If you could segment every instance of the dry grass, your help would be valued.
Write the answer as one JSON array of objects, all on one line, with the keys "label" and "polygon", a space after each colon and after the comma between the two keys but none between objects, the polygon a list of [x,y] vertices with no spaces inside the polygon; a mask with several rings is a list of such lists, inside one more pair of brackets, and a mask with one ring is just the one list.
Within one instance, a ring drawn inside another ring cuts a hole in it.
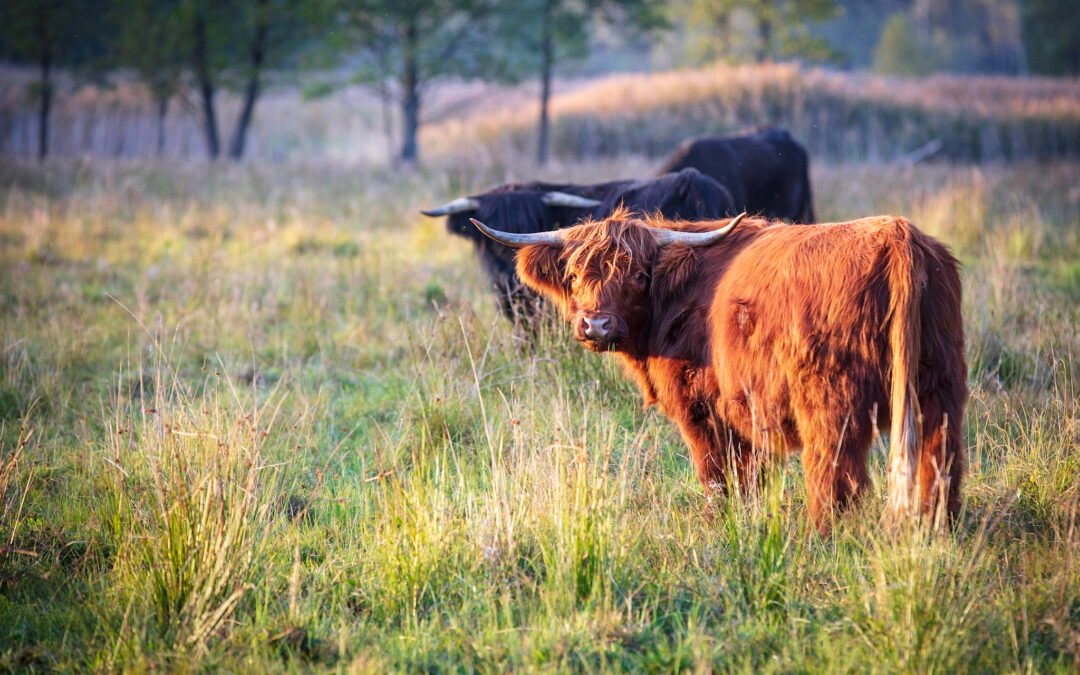
[{"label": "dry grass", "polygon": [[[1074,79],[936,76],[923,79],[888,78],[861,73],[840,73],[790,64],[755,66],[715,66],[650,74],[615,75],[588,81],[559,81],[552,101],[554,153],[568,160],[637,154],[659,157],[693,135],[733,132],[764,124],[788,126],[818,159],[890,161],[939,138],[945,144],[939,156],[960,161],[1041,160],[1076,157],[1080,146],[1080,82]],[[271,87],[259,102],[248,145],[248,158],[266,161],[325,160],[382,164],[395,155],[400,142],[397,108],[386,109],[366,88],[351,86],[312,101],[297,93],[301,82],[283,81]],[[534,153],[538,103],[534,82],[509,87],[477,82],[435,82],[425,93],[422,156],[443,168],[500,164]],[[120,76],[107,88],[76,86],[61,79],[52,122],[53,152],[58,157],[145,158],[156,153],[156,115],[143,88]],[[0,155],[32,157],[37,141],[37,111],[27,94],[30,72],[0,67]],[[167,120],[166,158],[187,160],[205,157],[196,95],[188,90],[174,100]],[[240,105],[237,97],[224,90],[217,100],[223,137],[230,135]],[[319,76],[306,74],[301,83],[316,81]],[[385,113],[390,115],[388,140]]]},{"label": "dry grass", "polygon": [[[286,79],[271,73],[267,89],[258,101],[245,152],[250,161],[341,161],[384,164],[400,150],[399,110],[394,102],[385,105],[369,88],[350,85],[316,98],[305,98],[300,88],[323,78],[314,74]],[[146,158],[157,157],[157,109],[144,87],[119,73],[104,87],[74,82],[60,75],[50,123],[50,152],[53,157]],[[36,72],[0,65],[0,156],[35,158],[38,140],[38,107],[30,92]],[[423,120],[434,124],[482,108],[501,107],[534,100],[530,87],[501,87],[480,82],[443,81],[425,89]],[[207,157],[198,93],[184,88],[171,100],[165,123],[165,144],[160,157],[172,160],[199,160]],[[239,95],[223,88],[215,98],[223,147],[231,136],[242,104]]]},{"label": "dry grass", "polygon": [[[756,66],[716,66],[700,69],[608,77],[552,99],[554,152],[565,157],[585,158],[632,153],[663,156],[685,138],[703,134],[727,133],[764,124],[787,126],[817,157],[847,160],[888,160],[905,155],[935,138],[944,141],[943,156],[953,159],[981,161],[1075,157],[1080,147],[1080,81],[1063,79],[937,76],[924,79],[889,78],[864,74],[844,74],[789,64]],[[425,139],[450,153],[464,147],[491,154],[530,151],[534,142],[533,118],[516,108],[457,120],[426,130]]]}]

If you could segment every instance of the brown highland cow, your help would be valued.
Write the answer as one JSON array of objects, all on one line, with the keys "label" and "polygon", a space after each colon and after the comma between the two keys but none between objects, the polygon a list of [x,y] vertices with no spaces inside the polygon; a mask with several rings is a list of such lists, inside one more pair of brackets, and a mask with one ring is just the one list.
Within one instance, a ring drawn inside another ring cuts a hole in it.
[{"label": "brown highland cow", "polygon": [[917,511],[935,518],[958,513],[963,469],[962,424],[967,392],[958,262],[945,247],[901,217],[876,217],[829,225],[782,225],[754,219],[690,223],[640,219],[620,210],[607,219],[553,232],[519,234],[494,231],[477,221],[473,222],[496,241],[518,248],[517,271],[526,284],[554,301],[571,324],[574,337],[591,351],[615,353],[639,387],[647,405],[656,404],[677,423],[690,451],[697,474],[706,490],[723,489],[729,480],[746,487],[761,461],[801,449],[810,515],[821,533],[829,530],[832,513],[851,505],[869,485],[868,456],[877,428],[890,428],[889,511],[896,520]]}]

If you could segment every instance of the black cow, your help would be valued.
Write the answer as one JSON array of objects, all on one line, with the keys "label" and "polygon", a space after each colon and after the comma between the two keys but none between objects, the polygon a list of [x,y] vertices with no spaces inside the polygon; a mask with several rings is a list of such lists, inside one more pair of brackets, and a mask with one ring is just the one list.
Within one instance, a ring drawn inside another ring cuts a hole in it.
[{"label": "black cow", "polygon": [[809,162],[807,152],[785,129],[767,128],[747,135],[730,137],[703,137],[686,141],[662,165],[659,175],[693,167],[715,179],[729,190],[738,210],[761,215],[771,219],[780,219],[798,223],[811,223],[815,222],[808,168]]},{"label": "black cow", "polygon": [[516,275],[514,249],[499,244],[480,233],[469,220],[475,218],[504,231],[520,233],[531,233],[569,227],[584,219],[604,219],[622,205],[637,213],[658,213],[669,219],[706,220],[734,214],[736,207],[729,191],[716,181],[692,168],[651,178],[586,185],[560,184],[533,182],[503,185],[481,194],[457,199],[421,213],[430,217],[447,216],[446,226],[450,233],[467,238],[474,243],[476,251],[498,297],[500,309],[512,321],[526,321],[536,313],[541,301],[535,293],[523,285]]}]

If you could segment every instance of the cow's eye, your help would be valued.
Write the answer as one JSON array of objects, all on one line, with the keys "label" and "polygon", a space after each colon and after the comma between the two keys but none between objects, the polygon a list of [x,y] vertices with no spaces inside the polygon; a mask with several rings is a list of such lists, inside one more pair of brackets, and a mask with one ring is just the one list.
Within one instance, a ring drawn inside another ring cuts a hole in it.
[{"label": "cow's eye", "polygon": [[635,276],[635,280],[639,282],[644,283],[648,281],[649,277],[648,272],[643,271],[639,271]]},{"label": "cow's eye", "polygon": [[578,279],[578,275],[575,273],[570,273],[567,277],[568,283],[572,284],[576,283]]}]

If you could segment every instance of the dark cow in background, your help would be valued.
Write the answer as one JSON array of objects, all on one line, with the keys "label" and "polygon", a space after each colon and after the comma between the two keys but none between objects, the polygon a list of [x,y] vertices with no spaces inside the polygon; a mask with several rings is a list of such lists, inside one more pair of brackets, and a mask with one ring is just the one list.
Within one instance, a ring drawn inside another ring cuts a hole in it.
[{"label": "dark cow in background", "polygon": [[785,129],[767,128],[748,135],[728,137],[704,137],[684,142],[665,162],[658,173],[665,174],[687,168],[695,168],[716,180],[730,191],[737,210],[770,218],[799,223],[811,223],[815,221],[808,167],[809,163],[807,152]]},{"label": "dark cow in background", "polygon": [[433,217],[446,216],[448,232],[471,240],[498,297],[500,309],[512,321],[527,320],[538,310],[540,298],[520,282],[515,271],[515,253],[513,249],[497,243],[480,233],[469,219],[475,218],[504,231],[523,233],[549,231],[571,226],[582,220],[605,218],[622,205],[637,214],[658,214],[674,220],[701,220],[733,215],[736,207],[728,190],[714,180],[691,168],[649,179],[619,181],[587,185],[559,184],[535,182],[517,183],[500,186],[481,194],[457,199],[421,213]]}]

